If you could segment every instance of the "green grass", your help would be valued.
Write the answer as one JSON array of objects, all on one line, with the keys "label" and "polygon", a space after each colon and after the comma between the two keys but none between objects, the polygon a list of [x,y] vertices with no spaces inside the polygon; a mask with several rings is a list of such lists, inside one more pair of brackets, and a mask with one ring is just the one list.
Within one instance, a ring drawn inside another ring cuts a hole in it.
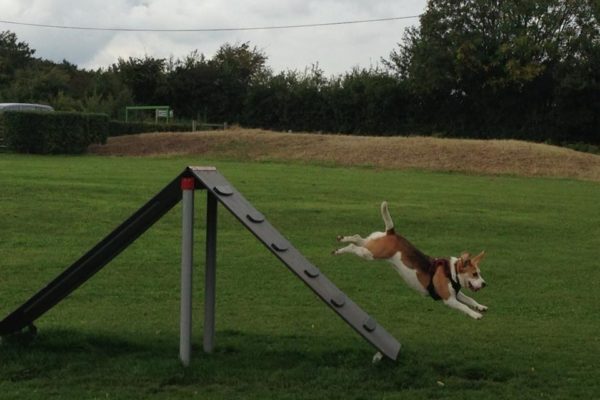
[{"label": "green grass", "polygon": [[[490,177],[411,171],[388,171],[267,163],[242,163],[183,158],[34,157],[0,154],[0,319],[9,313],[113,229],[188,165],[214,164],[301,252],[404,345],[398,361],[370,365],[374,351],[220,207],[219,224],[217,311],[217,349],[211,356],[201,353],[203,218],[198,218],[196,251],[194,352],[192,366],[184,370],[178,362],[180,211],[177,207],[83,287],[38,320],[39,335],[32,343],[5,341],[0,347],[0,399],[144,399],[151,398],[264,399],[327,398],[339,399],[596,398],[600,389],[600,345],[598,249],[600,245],[600,184],[567,180]],[[488,251],[481,270],[490,287],[472,296],[491,309],[480,322],[411,291],[385,262],[367,262],[351,256],[332,257],[336,234],[367,233],[382,227],[378,206],[387,199],[398,230],[431,256],[458,254],[461,250]],[[197,201],[197,215],[202,216],[205,203]]]}]

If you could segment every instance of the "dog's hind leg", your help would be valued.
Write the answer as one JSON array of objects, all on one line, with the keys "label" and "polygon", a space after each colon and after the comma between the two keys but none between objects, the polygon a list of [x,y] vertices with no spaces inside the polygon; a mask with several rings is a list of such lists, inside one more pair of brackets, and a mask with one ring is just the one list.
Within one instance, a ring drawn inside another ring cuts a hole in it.
[{"label": "dog's hind leg", "polygon": [[337,237],[337,241],[344,243],[351,243],[360,246],[364,246],[365,242],[366,244],[366,239],[362,238],[360,235],[356,234],[355,235],[349,236],[339,236]]},{"label": "dog's hind leg", "polygon": [[331,254],[338,255],[348,253],[354,254],[364,259],[369,260],[373,260],[374,258],[372,253],[367,249],[363,247],[354,244],[350,244],[347,246],[336,250]]}]

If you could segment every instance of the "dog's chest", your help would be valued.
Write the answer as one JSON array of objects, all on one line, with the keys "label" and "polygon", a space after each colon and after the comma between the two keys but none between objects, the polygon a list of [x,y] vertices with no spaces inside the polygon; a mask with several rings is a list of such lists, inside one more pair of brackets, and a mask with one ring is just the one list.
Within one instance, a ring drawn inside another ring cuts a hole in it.
[{"label": "dog's chest", "polygon": [[390,258],[388,260],[394,267],[406,283],[412,288],[425,295],[428,293],[426,288],[422,285],[418,278],[416,269],[412,269],[405,265],[401,257],[401,253],[397,252]]}]

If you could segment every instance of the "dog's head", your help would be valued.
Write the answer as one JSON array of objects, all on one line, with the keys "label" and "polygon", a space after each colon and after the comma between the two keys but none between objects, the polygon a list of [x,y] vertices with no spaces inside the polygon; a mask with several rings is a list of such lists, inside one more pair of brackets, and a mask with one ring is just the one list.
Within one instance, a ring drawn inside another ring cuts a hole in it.
[{"label": "dog's head", "polygon": [[459,281],[462,287],[467,287],[473,291],[478,291],[487,285],[480,272],[479,264],[485,256],[485,252],[483,251],[478,255],[472,258],[469,253],[463,253],[460,258],[457,259],[456,264],[456,269]]}]

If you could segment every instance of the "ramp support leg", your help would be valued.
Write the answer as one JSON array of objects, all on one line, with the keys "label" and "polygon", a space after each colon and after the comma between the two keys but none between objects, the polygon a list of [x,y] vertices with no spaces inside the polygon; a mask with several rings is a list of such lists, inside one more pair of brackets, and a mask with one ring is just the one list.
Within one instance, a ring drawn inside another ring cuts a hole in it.
[{"label": "ramp support leg", "polygon": [[205,286],[204,332],[203,341],[203,348],[205,353],[210,353],[214,350],[215,332],[215,310],[216,288],[216,256],[217,234],[217,198],[211,193],[207,191],[207,220],[206,243]]},{"label": "ramp support leg", "polygon": [[181,285],[180,330],[180,360],[184,366],[188,366],[191,358],[192,311],[192,279],[193,257],[193,230],[194,208],[194,178],[182,178],[181,184],[182,192],[182,245],[181,268]]}]

